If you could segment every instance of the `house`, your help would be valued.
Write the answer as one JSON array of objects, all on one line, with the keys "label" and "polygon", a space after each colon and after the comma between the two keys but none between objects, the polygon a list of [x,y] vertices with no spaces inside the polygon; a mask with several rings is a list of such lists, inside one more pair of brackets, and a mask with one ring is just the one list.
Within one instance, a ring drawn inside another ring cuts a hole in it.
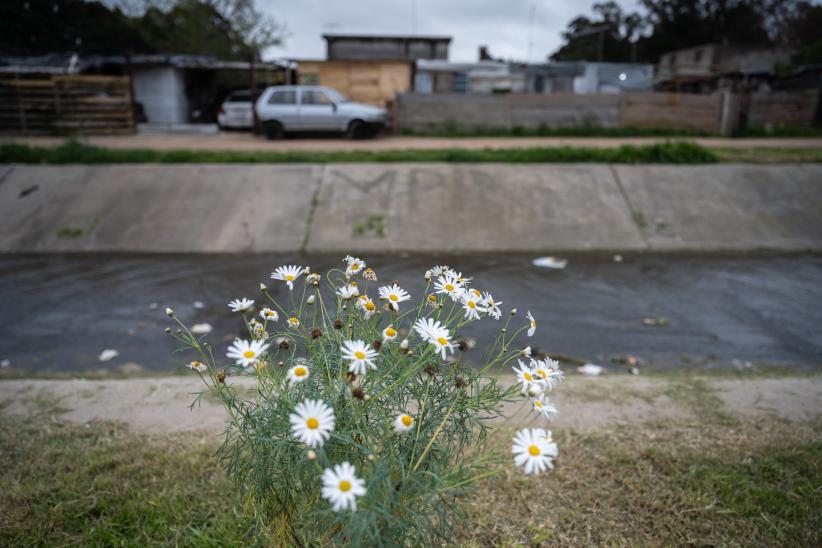
[{"label": "house", "polygon": [[349,60],[405,60],[412,61],[420,59],[437,59],[444,60],[448,59],[448,53],[451,37],[444,36],[389,35],[323,34],[326,41],[326,59],[330,61]]},{"label": "house", "polygon": [[573,86],[573,93],[616,93],[628,91],[651,91],[653,84],[653,66],[649,64],[631,63],[582,62],[582,74],[574,77]]},{"label": "house", "polygon": [[218,60],[210,56],[179,54],[136,54],[129,59],[122,55],[104,56],[96,55],[86,56],[67,53],[36,57],[0,57],[0,75],[16,76],[57,75],[63,74],[86,75],[133,76],[132,85],[138,120],[146,123],[169,126],[193,123],[216,123],[216,115],[223,98],[235,88],[250,88],[252,69],[257,87],[261,89],[268,85],[292,83],[296,72],[296,64],[285,61],[273,61],[256,63]]},{"label": "house", "polygon": [[790,61],[790,50],[782,48],[720,44],[708,44],[700,46],[677,50],[662,55],[656,67],[654,78],[654,89],[664,91],[678,91],[700,93],[708,93],[719,90],[740,91],[769,90],[771,81],[776,77],[776,65]]},{"label": "house", "polygon": [[523,74],[512,74],[508,63],[492,60],[488,60],[471,63],[459,63],[442,60],[418,60],[415,65],[414,84],[413,88],[416,93],[428,94],[459,93],[507,93],[511,92],[520,93],[524,90],[525,78]]}]

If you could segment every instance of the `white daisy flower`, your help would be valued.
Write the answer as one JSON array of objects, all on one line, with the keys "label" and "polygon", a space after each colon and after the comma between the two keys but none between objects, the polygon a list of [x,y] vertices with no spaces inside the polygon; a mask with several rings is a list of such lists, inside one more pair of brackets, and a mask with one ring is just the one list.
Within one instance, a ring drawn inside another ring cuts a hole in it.
[{"label": "white daisy flower", "polygon": [[396,284],[392,284],[392,285],[379,288],[379,297],[388,301],[393,310],[398,311],[398,303],[409,300],[410,296],[408,292],[401,288]]},{"label": "white daisy flower", "polygon": [[296,317],[290,317],[287,321],[288,326],[295,329],[299,327],[300,325],[300,320]]},{"label": "white daisy flower", "polygon": [[344,300],[349,300],[355,297],[359,296],[359,291],[356,283],[351,283],[341,287],[337,290],[337,294]]},{"label": "white daisy flower", "polygon": [[321,279],[321,275],[317,273],[311,273],[306,275],[306,283],[309,284],[319,284],[319,283]]},{"label": "white daisy flower", "polygon": [[462,273],[458,273],[452,270],[451,272],[453,273],[457,281],[463,286],[467,286],[473,279],[473,277],[463,277]]},{"label": "white daisy flower", "polygon": [[287,375],[291,383],[294,384],[300,383],[305,381],[309,378],[310,374],[307,364],[300,362],[288,370]]},{"label": "white daisy flower", "polygon": [[435,308],[438,306],[438,302],[436,294],[429,294],[426,300],[426,304],[428,307]]},{"label": "white daisy flower", "polygon": [[519,368],[513,367],[515,373],[519,382],[522,383],[522,392],[527,394],[530,389],[535,387],[539,389],[538,392],[542,392],[541,381],[529,365],[524,364],[521,360],[518,360]]},{"label": "white daisy flower", "polygon": [[481,304],[481,294],[479,297],[473,292],[476,290],[470,290],[463,293],[462,298],[462,303],[465,313],[465,318],[469,319],[478,320],[480,319],[479,312],[486,312],[485,308]]},{"label": "white daisy flower", "polygon": [[420,336],[424,341],[430,341],[434,333],[442,329],[441,323],[430,318],[427,317],[418,319],[414,324],[413,328]]},{"label": "white daisy flower", "polygon": [[392,341],[399,335],[397,331],[392,325],[388,325],[382,332],[383,341],[384,343]]},{"label": "white daisy flower", "polygon": [[247,367],[253,365],[261,356],[268,349],[269,345],[259,340],[249,341],[236,339],[229,348],[227,352],[227,357],[235,360],[236,364],[242,366]]},{"label": "white daisy flower", "polygon": [[489,292],[484,292],[483,294],[482,301],[488,315],[492,317],[496,320],[500,320],[502,312],[499,306],[504,303],[495,301]]},{"label": "white daisy flower", "polygon": [[273,279],[285,281],[290,290],[293,290],[293,282],[301,275],[306,272],[303,266],[288,265],[279,267],[271,274],[271,278]]},{"label": "white daisy flower", "polygon": [[207,365],[197,360],[194,360],[190,362],[186,365],[191,369],[197,371],[201,373],[207,371]]},{"label": "white daisy flower", "polygon": [[429,340],[429,343],[435,346],[436,350],[440,353],[443,360],[446,359],[446,351],[449,350],[453,355],[455,346],[451,341],[451,338],[449,332],[446,328],[440,328],[440,329],[433,331]]},{"label": "white daisy flower", "polygon": [[542,394],[536,398],[532,400],[533,409],[547,419],[550,420],[558,413],[557,409],[550,401],[550,400],[544,397],[544,394]]},{"label": "white daisy flower", "polygon": [[462,283],[458,281],[455,273],[449,271],[438,277],[434,284],[436,292],[447,295],[455,302],[459,299],[464,289]]},{"label": "white daisy flower", "polygon": [[273,322],[277,322],[279,318],[279,315],[277,311],[271,309],[266,307],[260,311],[260,315],[264,320]]},{"label": "white daisy flower", "polygon": [[541,473],[548,469],[553,469],[553,460],[558,454],[557,447],[543,429],[530,429],[526,428],[519,431],[513,440],[512,451],[516,465],[523,467],[526,474],[536,474]]},{"label": "white daisy flower", "polygon": [[349,361],[349,371],[359,375],[364,375],[368,369],[376,369],[376,365],[373,360],[377,358],[378,354],[373,348],[363,341],[359,340],[349,341],[351,340],[343,341],[341,348],[342,359]]},{"label": "white daisy flower", "polygon": [[357,302],[357,306],[363,311],[365,320],[369,320],[375,314],[377,309],[376,305],[371,298],[365,295],[361,295]]},{"label": "white daisy flower", "polygon": [[267,335],[264,325],[257,322],[253,327],[253,333],[256,338],[260,339],[264,339]]},{"label": "white daisy flower", "polygon": [[520,352],[524,355],[522,356],[530,357],[532,353],[531,347],[529,346],[527,346]]},{"label": "white daisy flower", "polygon": [[241,299],[235,299],[228,303],[228,305],[232,312],[247,312],[254,305],[255,301],[247,298],[243,298]]},{"label": "white daisy flower", "polygon": [[289,417],[292,427],[292,433],[303,443],[312,447],[322,446],[325,441],[329,438],[335,424],[335,416],[332,408],[320,400],[307,400],[297,405],[294,411]]},{"label": "white daisy flower", "polygon": [[443,275],[447,272],[451,271],[450,267],[443,265],[437,265],[426,271],[425,275],[425,279],[428,280],[437,278]]},{"label": "white daisy flower", "polygon": [[530,326],[527,332],[528,337],[532,337],[534,334],[536,330],[536,321],[532,315],[530,311],[528,311],[526,315],[526,317],[529,321],[530,322]]},{"label": "white daisy flower", "polygon": [[344,261],[348,264],[345,272],[346,276],[350,276],[358,274],[364,270],[366,266],[365,262],[358,258],[353,257],[349,255],[344,258]]},{"label": "white daisy flower", "polygon": [[407,432],[413,428],[414,424],[414,419],[411,415],[405,414],[400,414],[394,419],[393,424],[393,428],[396,433],[403,433]]},{"label": "white daisy flower", "polygon": [[334,511],[349,510],[356,511],[356,497],[366,495],[365,481],[357,477],[355,467],[348,462],[344,462],[333,467],[325,469],[322,475],[322,480],[323,486],[321,490],[322,496],[331,503]]},{"label": "white daisy flower", "polygon": [[544,359],[546,360],[531,360],[530,367],[538,379],[547,389],[551,389],[564,379],[564,374],[559,368],[559,362],[549,358]]}]

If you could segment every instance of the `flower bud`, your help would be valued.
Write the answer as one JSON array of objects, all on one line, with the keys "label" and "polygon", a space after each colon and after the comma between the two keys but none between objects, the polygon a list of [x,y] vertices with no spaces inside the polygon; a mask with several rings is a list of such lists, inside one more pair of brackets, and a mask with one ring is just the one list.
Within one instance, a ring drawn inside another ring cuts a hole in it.
[{"label": "flower bud", "polygon": [[288,340],[284,339],[282,340],[281,340],[279,344],[279,348],[285,350],[289,348],[289,344]]},{"label": "flower bud", "polygon": [[284,367],[284,361],[279,361],[278,364],[279,367]]},{"label": "flower bud", "polygon": [[219,383],[225,383],[226,374],[224,370],[220,370],[217,374],[217,379]]},{"label": "flower bud", "polygon": [[346,382],[350,384],[354,382],[357,378],[356,374],[350,371],[346,373]]},{"label": "flower bud", "polygon": [[343,322],[339,319],[336,319],[334,322],[334,328],[338,330],[341,330],[343,326]]},{"label": "flower bud", "polygon": [[528,346],[522,350],[521,353],[523,356],[530,357],[531,355],[531,348],[532,347]]},{"label": "flower bud", "polygon": [[307,460],[312,461],[316,460],[317,456],[316,452],[313,450],[309,450],[307,453],[306,458],[307,456]]},{"label": "flower bud", "polygon": [[409,346],[409,342],[408,339],[404,339],[400,344],[400,349],[403,350],[408,350]]},{"label": "flower bud", "polygon": [[360,400],[364,399],[364,394],[363,390],[359,387],[357,387],[352,390],[352,394],[355,398]]},{"label": "flower bud", "polygon": [[469,344],[467,340],[463,339],[462,339],[460,340],[459,340],[457,345],[460,351],[465,351],[469,349]]},{"label": "flower bud", "polygon": [[175,311],[172,308],[168,307],[165,310],[166,315],[170,317],[172,317],[175,315]]},{"label": "flower bud", "polygon": [[171,328],[167,327],[164,329],[165,333],[170,334],[171,332]]},{"label": "flower bud", "polygon": [[463,388],[467,384],[462,376],[457,376],[455,379],[455,386],[458,388]]},{"label": "flower bud", "polygon": [[541,392],[541,391],[537,385],[533,384],[529,386],[527,390],[527,394],[531,397],[535,397],[542,393]]},{"label": "flower bud", "polygon": [[375,349],[373,350],[379,351],[382,347],[382,342],[379,340],[375,340],[374,342],[373,340],[372,347]]},{"label": "flower bud", "polygon": [[513,316],[517,314],[517,309],[515,308],[514,307],[511,311],[511,315]]},{"label": "flower bud", "polygon": [[371,396],[367,394],[366,394],[363,399],[366,401],[369,401],[371,398]]},{"label": "flower bud", "polygon": [[322,331],[318,328],[314,327],[311,331],[311,335],[312,339],[316,339],[322,336]]},{"label": "flower bud", "polygon": [[374,462],[376,459],[375,455],[371,454],[370,454],[367,456],[367,460],[371,462]]},{"label": "flower bud", "polygon": [[315,295],[311,295],[307,298],[306,303],[309,305],[313,305],[315,302]]},{"label": "flower bud", "polygon": [[263,292],[267,291],[267,287],[264,283],[260,283],[260,291]]},{"label": "flower bud", "polygon": [[435,364],[430,363],[425,367],[424,372],[431,376],[432,376],[436,373],[436,369],[434,365]]}]

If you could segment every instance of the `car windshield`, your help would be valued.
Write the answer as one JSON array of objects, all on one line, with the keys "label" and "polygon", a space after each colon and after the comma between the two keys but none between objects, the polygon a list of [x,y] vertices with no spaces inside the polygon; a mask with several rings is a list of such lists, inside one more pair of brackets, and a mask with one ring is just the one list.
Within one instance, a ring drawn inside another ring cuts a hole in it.
[{"label": "car windshield", "polygon": [[323,90],[328,96],[331,99],[336,103],[349,102],[349,99],[334,89],[330,88],[324,88]]},{"label": "car windshield", "polygon": [[226,101],[229,102],[251,102],[251,96],[250,92],[246,91],[242,91],[240,92],[234,92],[230,94]]}]

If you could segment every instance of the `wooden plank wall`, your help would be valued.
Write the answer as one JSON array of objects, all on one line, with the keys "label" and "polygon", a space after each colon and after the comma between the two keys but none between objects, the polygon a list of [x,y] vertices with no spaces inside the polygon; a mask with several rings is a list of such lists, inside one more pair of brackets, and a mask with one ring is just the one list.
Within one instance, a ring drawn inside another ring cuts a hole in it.
[{"label": "wooden plank wall", "polygon": [[622,94],[621,115],[621,127],[663,128],[697,130],[713,133],[720,133],[722,96],[718,93],[708,95],[673,93],[649,92],[630,92]]},{"label": "wooden plank wall", "polygon": [[813,125],[817,107],[818,95],[818,90],[802,90],[804,91],[780,92],[756,92],[751,94],[750,107],[748,118],[748,127],[795,127],[808,128]]},{"label": "wooden plank wall", "polygon": [[395,94],[410,91],[412,67],[411,63],[403,61],[300,61],[299,66],[300,77],[305,76],[321,85],[333,88],[354,101],[377,106],[384,107],[394,100]]},{"label": "wooden plank wall", "polygon": [[32,79],[8,76],[0,77],[0,131],[13,133],[67,135],[76,134],[106,134],[133,133],[135,129],[128,78],[124,77],[77,75],[73,76],[60,76]]}]

